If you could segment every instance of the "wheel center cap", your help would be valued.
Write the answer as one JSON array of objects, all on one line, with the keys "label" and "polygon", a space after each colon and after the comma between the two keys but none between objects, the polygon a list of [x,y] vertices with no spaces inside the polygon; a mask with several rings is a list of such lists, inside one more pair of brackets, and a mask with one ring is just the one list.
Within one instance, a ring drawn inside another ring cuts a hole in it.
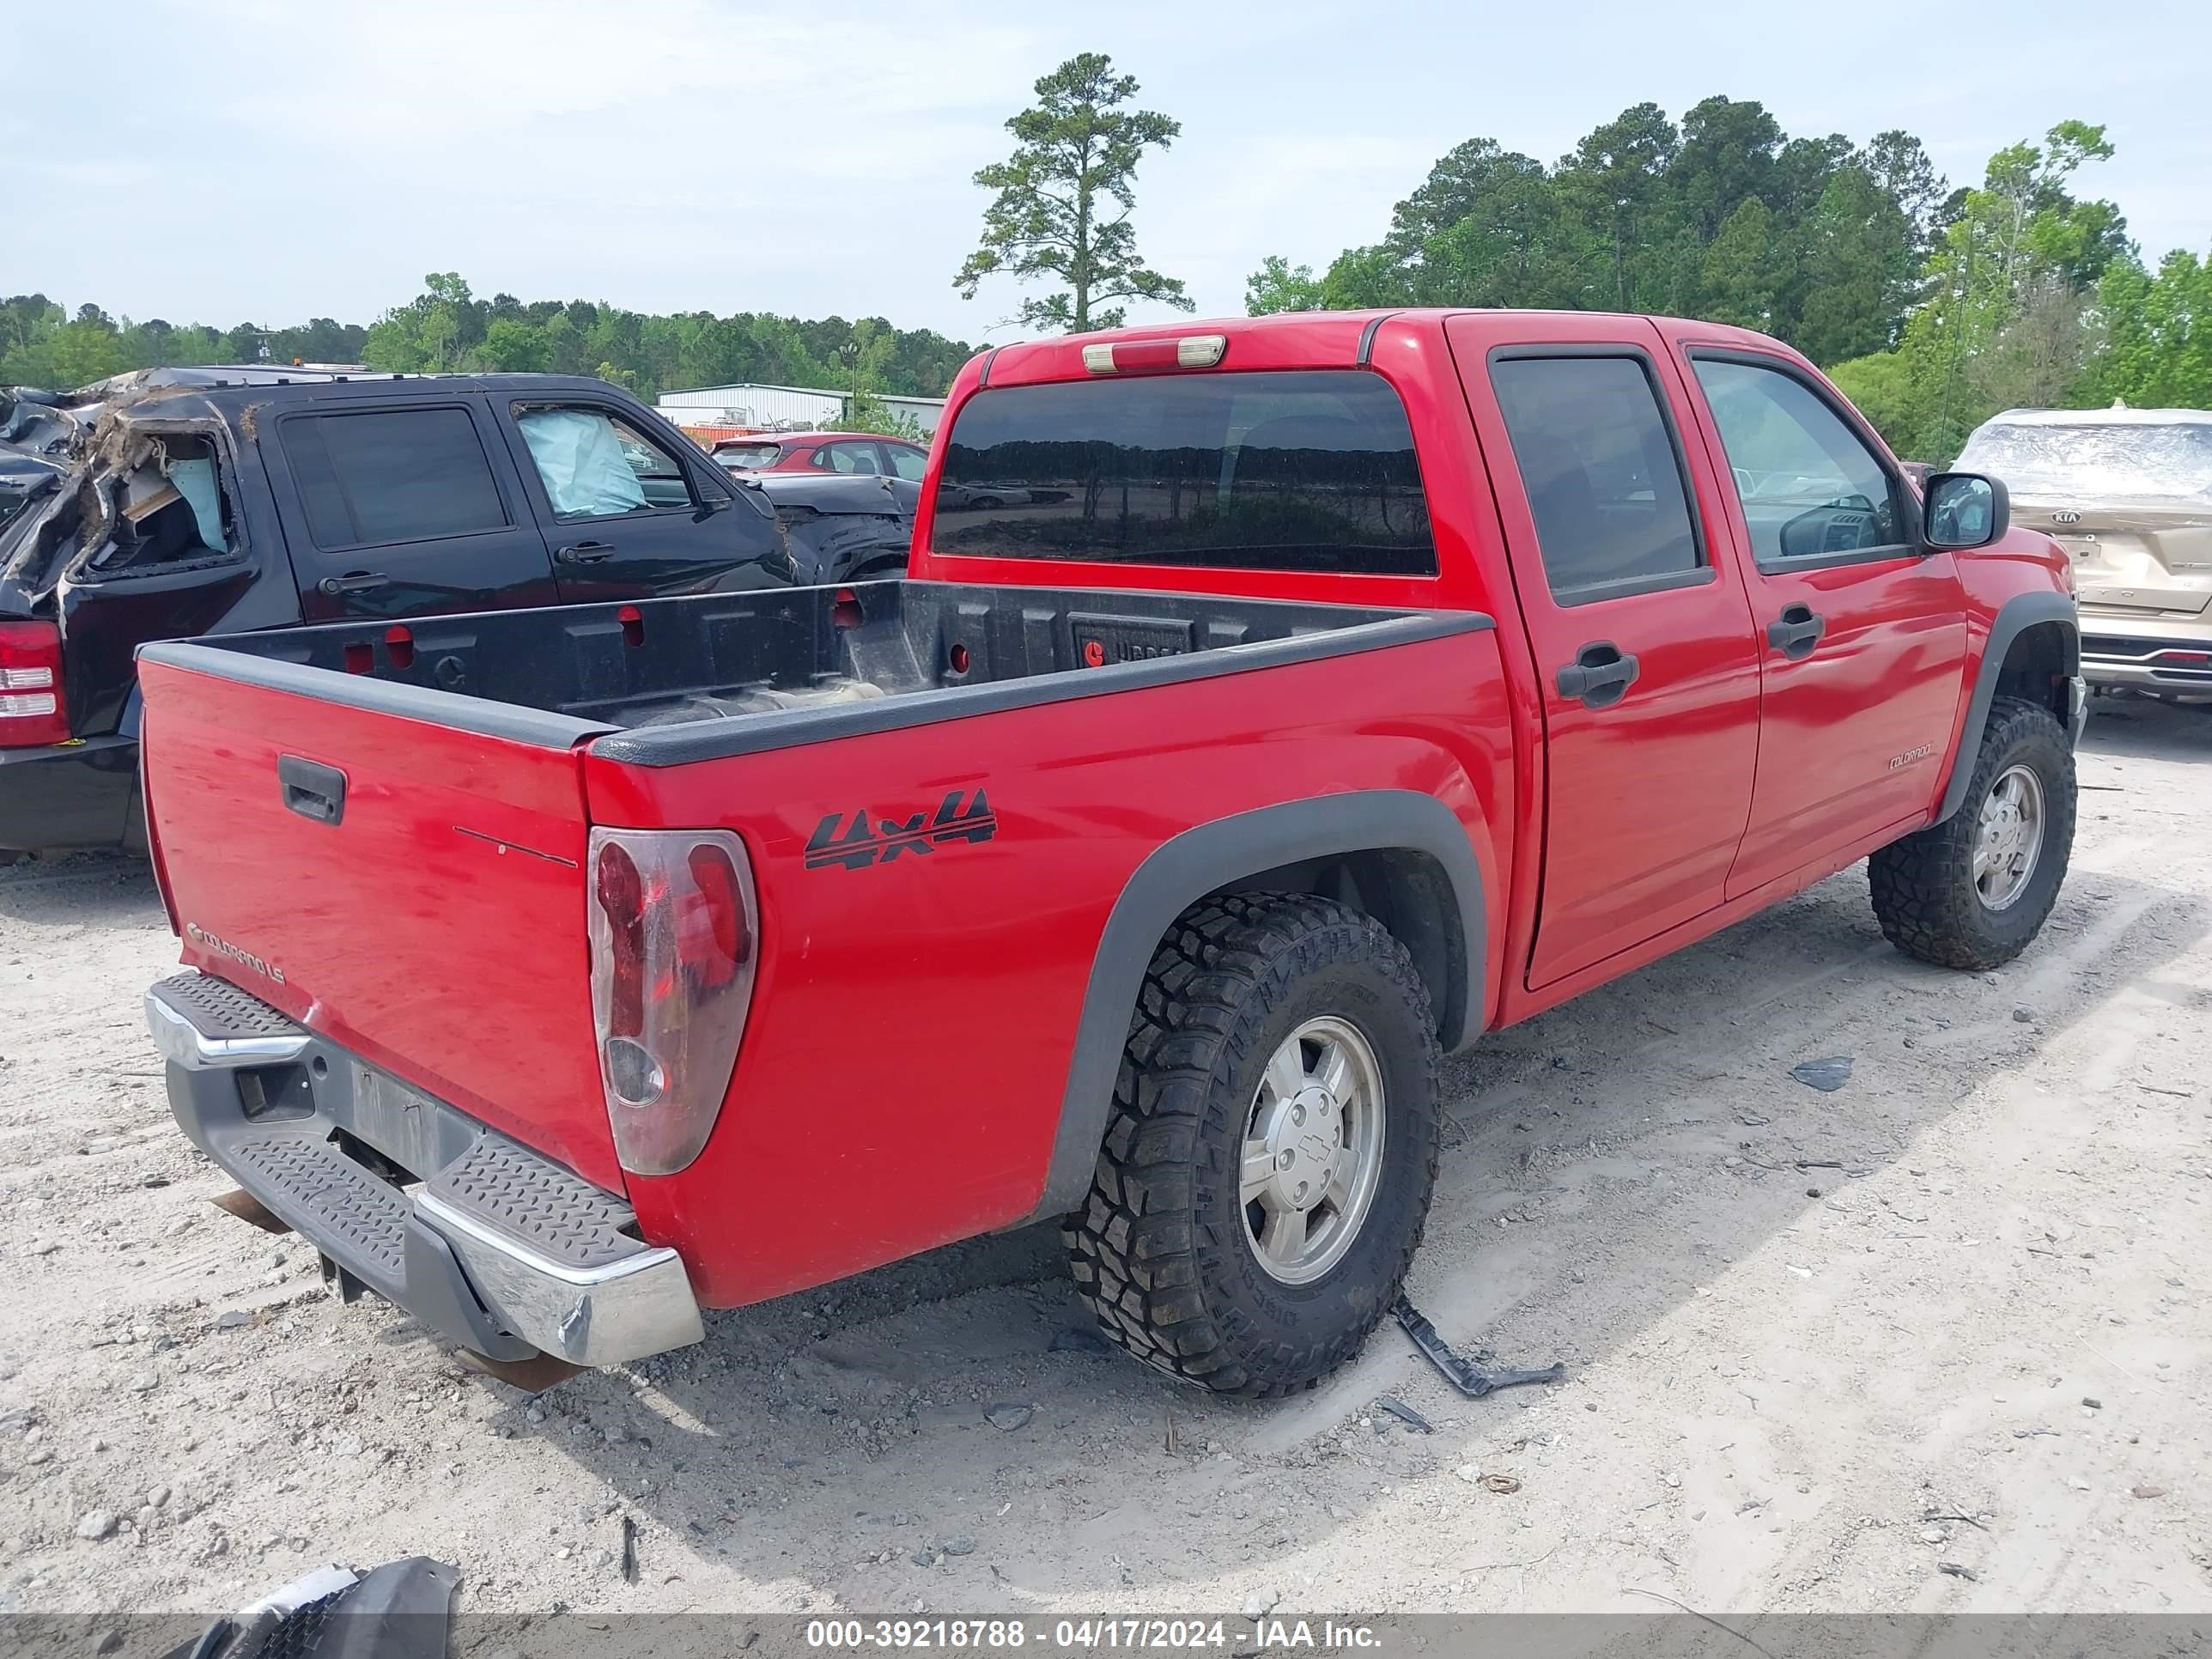
[{"label": "wheel center cap", "polygon": [[1314,1083],[1277,1107],[1267,1139],[1275,1163],[1272,1188],[1276,1207],[1298,1211],[1309,1210],[1322,1200],[1344,1154],[1341,1103],[1325,1089]]}]

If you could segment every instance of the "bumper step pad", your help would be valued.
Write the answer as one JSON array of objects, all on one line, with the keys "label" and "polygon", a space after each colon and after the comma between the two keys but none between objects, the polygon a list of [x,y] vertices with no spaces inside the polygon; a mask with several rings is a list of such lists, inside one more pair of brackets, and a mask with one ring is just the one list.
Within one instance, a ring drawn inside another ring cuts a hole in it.
[{"label": "bumper step pad", "polygon": [[321,1248],[335,1243],[348,1269],[386,1297],[394,1297],[405,1283],[405,1233],[412,1206],[405,1194],[339,1151],[324,1131],[279,1132],[225,1136],[221,1146],[233,1174],[276,1213]]},{"label": "bumper step pad", "polygon": [[[363,1064],[234,985],[189,972],[157,983],[146,997],[150,1026],[170,1065],[170,1103],[185,1133],[262,1205],[358,1281],[473,1352],[507,1362],[543,1352],[585,1367],[615,1364],[700,1340],[703,1329],[684,1267],[675,1250],[634,1237],[635,1213],[623,1200],[441,1102],[423,1102],[442,1115],[435,1141],[381,1134],[349,1093],[326,1098],[310,1073],[337,1091]],[[410,1168],[435,1143],[441,1163],[416,1184],[400,1187],[349,1151],[352,1146]],[[276,1088],[268,1067],[282,1067],[290,1080]]]},{"label": "bumper step pad", "polygon": [[605,1267],[645,1247],[621,1230],[635,1224],[634,1211],[610,1194],[500,1136],[489,1133],[425,1184],[427,1192],[540,1256],[580,1270]]}]

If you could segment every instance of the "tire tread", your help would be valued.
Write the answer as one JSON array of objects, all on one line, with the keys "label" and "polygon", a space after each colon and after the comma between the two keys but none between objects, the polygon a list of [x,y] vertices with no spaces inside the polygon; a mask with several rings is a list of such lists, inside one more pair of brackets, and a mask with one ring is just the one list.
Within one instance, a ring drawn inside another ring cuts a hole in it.
[{"label": "tire tread", "polygon": [[[1389,1291],[1364,1317],[1305,1347],[1267,1346],[1231,1307],[1208,1302],[1196,1252],[1201,1234],[1218,1243],[1198,1207],[1209,1129],[1234,1108],[1223,1081],[1239,1069],[1255,1001],[1265,1007],[1302,976],[1342,962],[1378,965],[1407,1001],[1425,1036],[1421,1085],[1436,1100],[1441,1062],[1426,988],[1401,945],[1370,915],[1310,895],[1238,894],[1205,899],[1179,917],[1159,944],[1144,979],[1116,1080],[1112,1113],[1090,1197],[1062,1227],[1076,1287],[1109,1340],[1157,1369],[1218,1392],[1270,1398],[1311,1386],[1356,1353],[1391,1301],[1418,1246],[1440,1155],[1439,1115],[1431,1112],[1419,1165],[1417,1221],[1388,1265]],[[1392,1133],[1407,1127],[1394,1115]]]}]

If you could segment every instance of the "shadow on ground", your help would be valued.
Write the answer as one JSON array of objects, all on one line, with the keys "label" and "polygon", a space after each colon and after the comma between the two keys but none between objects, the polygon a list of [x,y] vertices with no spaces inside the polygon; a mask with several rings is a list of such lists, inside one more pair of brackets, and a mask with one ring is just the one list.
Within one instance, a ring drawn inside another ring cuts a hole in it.
[{"label": "shadow on ground", "polygon": [[[1095,1344],[1044,1229],[958,1246],[769,1305],[710,1316],[706,1344],[617,1373],[580,1378],[535,1402],[507,1394],[506,1426],[558,1445],[617,1502],[660,1524],[647,1577],[718,1561],[760,1582],[830,1586],[851,1605],[898,1606],[924,1592],[938,1605],[997,1606],[1217,1577],[1291,1540],[1308,1548],[1416,1471],[1422,1443],[1381,1429],[1355,1480],[1331,1479],[1329,1506],[1313,1501],[1315,1446],[1386,1389],[1419,1390],[1434,1410],[1511,1412],[1515,1395],[1462,1407],[1384,1328],[1359,1362],[1308,1397],[1268,1406],[1218,1401],[1157,1377]],[[1449,1338],[1470,1352],[1510,1340],[1506,1364],[1566,1360],[1571,1373],[1625,1350],[1712,1279],[1805,1218],[1835,1186],[1881,1170],[1994,1076],[2017,1069],[2126,986],[2148,986],[2212,924],[2204,898],[2128,872],[2078,866],[2041,940],[2002,974],[1960,975],[1907,961],[1881,939],[1857,868],[1694,947],[1481,1043],[1448,1064],[1449,1150],[1412,1293]],[[2083,767],[2119,788],[2130,758],[2197,763],[2212,726],[2195,712],[2134,704],[2091,725]],[[1814,1093],[1789,1073],[1856,1042],[1854,1080],[1837,1095]]]}]

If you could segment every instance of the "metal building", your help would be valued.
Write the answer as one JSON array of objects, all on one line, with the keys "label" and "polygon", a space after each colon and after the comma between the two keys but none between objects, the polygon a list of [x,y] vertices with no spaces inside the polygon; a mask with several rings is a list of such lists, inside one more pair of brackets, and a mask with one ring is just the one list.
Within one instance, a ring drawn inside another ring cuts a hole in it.
[{"label": "metal building", "polygon": [[[658,410],[678,426],[795,430],[835,430],[846,417],[848,394],[830,389],[746,383],[665,392],[658,400]],[[926,433],[933,433],[944,408],[945,399],[878,394],[878,400],[893,412],[915,421]]]}]

